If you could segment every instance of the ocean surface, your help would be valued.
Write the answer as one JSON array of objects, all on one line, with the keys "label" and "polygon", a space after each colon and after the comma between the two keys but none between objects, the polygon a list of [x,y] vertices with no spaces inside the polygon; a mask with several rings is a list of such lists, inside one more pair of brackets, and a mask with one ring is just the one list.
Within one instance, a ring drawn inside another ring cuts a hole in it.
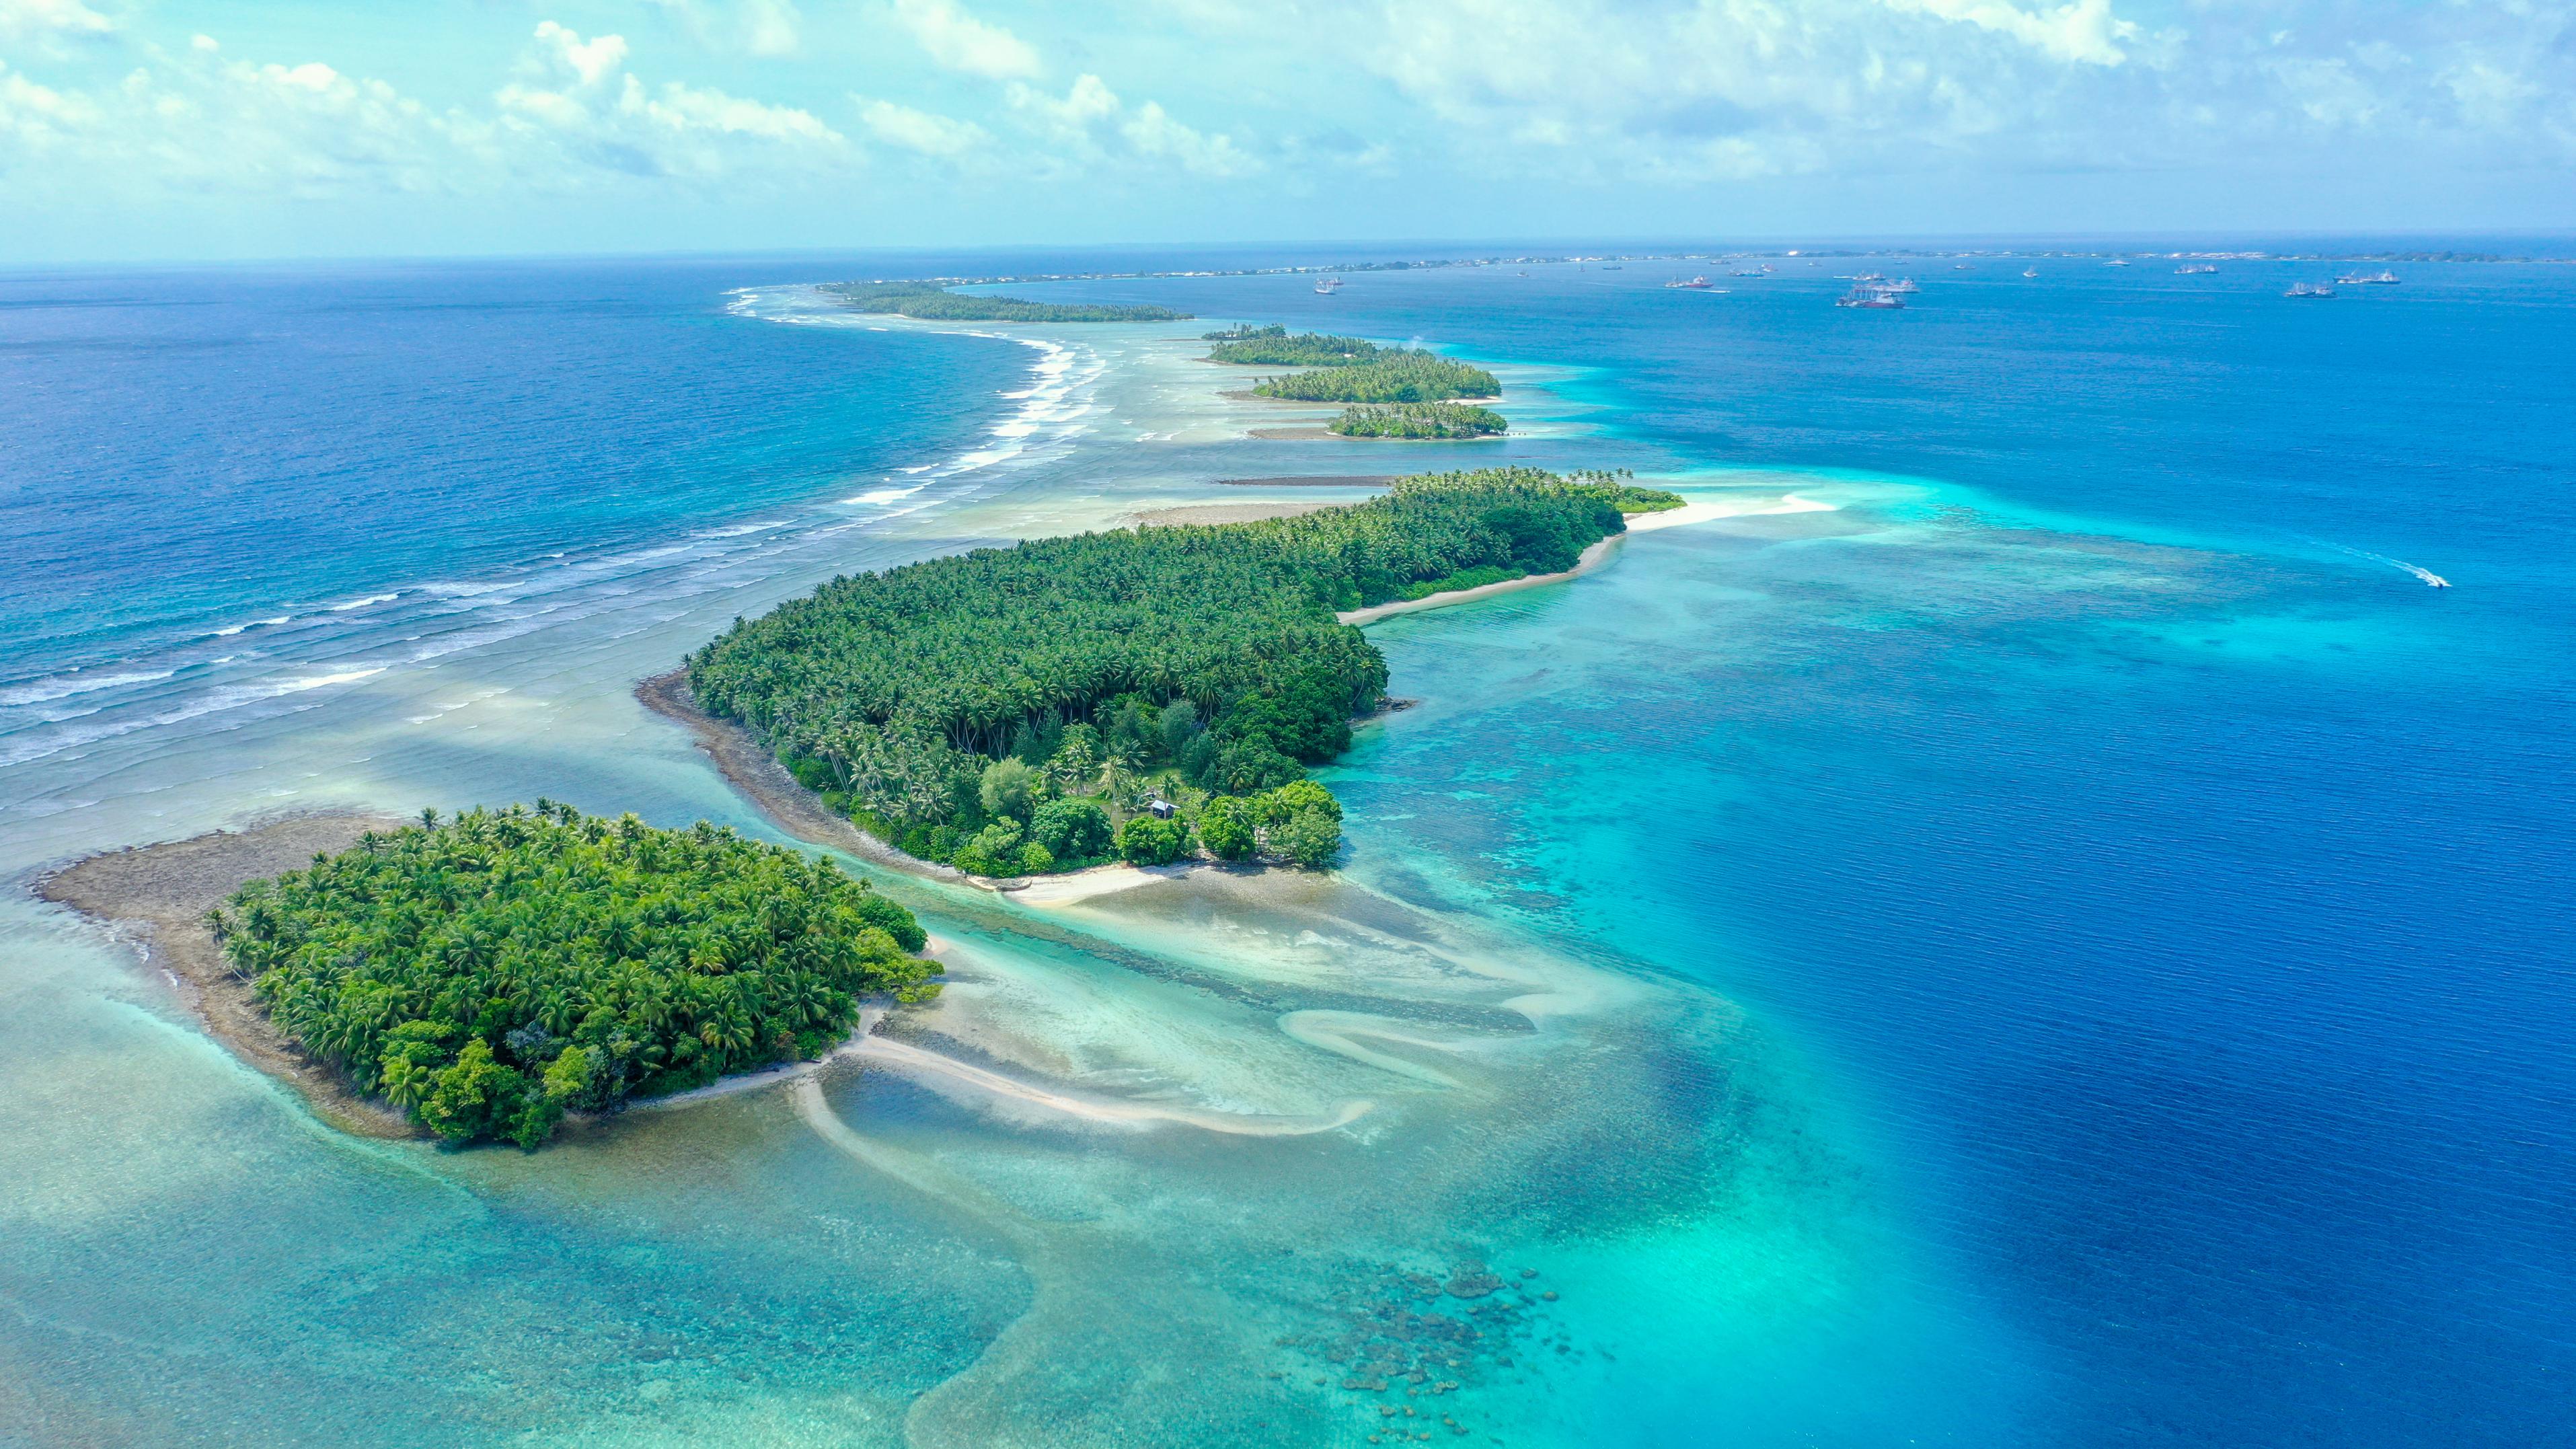
[{"label": "ocean surface", "polygon": [[[1358,272],[1332,297],[1295,275],[1049,282],[1023,295],[1171,304],[1207,324],[945,329],[840,313],[804,285],[840,277],[1324,261],[1268,255],[876,256],[0,275],[0,874],[0,1444],[1063,1444],[1468,1442],[1520,1445],[2522,1445],[2576,1443],[2576,579],[2576,267],[2427,262],[2321,302],[2282,297],[2335,263],[1869,258],[1490,267]],[[1638,535],[1582,579],[1372,625],[1408,709],[1369,729],[1328,779],[1350,807],[1350,853],[1336,878],[1173,882],[1051,909],[891,878],[944,944],[953,987],[893,1032],[905,1049],[1164,1121],[1103,1124],[933,1070],[845,1063],[808,1084],[628,1115],[535,1156],[349,1140],[203,1036],[148,958],[24,890],[50,864],[304,810],[560,800],[775,834],[630,688],[715,632],[835,574],[1194,502],[1362,496],[1217,483],[1501,462],[1630,469],[1730,516]],[[1252,438],[1312,412],[1236,398],[1190,336],[1238,318],[1437,345],[1502,375],[1511,441],[1420,445]],[[1491,1317],[1416,1291],[1475,1260],[1507,1279]],[[1831,307],[1859,270],[1921,281],[1902,312]]]}]

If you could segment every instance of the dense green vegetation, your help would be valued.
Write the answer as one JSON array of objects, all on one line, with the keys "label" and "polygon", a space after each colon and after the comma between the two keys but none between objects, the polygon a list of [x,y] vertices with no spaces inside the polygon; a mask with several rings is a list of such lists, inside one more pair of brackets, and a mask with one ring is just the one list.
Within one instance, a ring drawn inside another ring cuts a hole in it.
[{"label": "dense green vegetation", "polygon": [[1438,402],[1462,397],[1475,398],[1498,396],[1500,382],[1489,372],[1433,354],[1401,350],[1381,350],[1373,360],[1346,366],[1322,367],[1305,373],[1264,379],[1252,389],[1256,395],[1283,399],[1373,404]]},{"label": "dense green vegetation", "polygon": [[1448,402],[1383,405],[1353,405],[1328,425],[1331,432],[1345,436],[1414,439],[1443,439],[1470,438],[1501,434],[1509,428],[1506,418],[1489,408]]},{"label": "dense green vegetation", "polygon": [[[1382,348],[1361,338],[1311,333],[1289,335],[1283,325],[1257,329],[1244,327],[1205,334],[1214,343],[1208,360],[1229,364],[1310,367],[1318,371],[1263,380],[1252,389],[1257,395],[1284,399],[1379,404],[1433,403],[1461,397],[1498,396],[1500,383],[1488,372],[1425,352],[1401,348]],[[1362,436],[1439,437],[1475,434],[1381,430],[1356,433]],[[1499,417],[1486,432],[1502,431]]]},{"label": "dense green vegetation", "polygon": [[1159,321],[1186,319],[1190,314],[1150,305],[1069,304],[1039,303],[1011,297],[963,295],[926,283],[849,284],[830,285],[821,289],[859,311],[896,314],[917,319],[1047,323]]},{"label": "dense green vegetation", "polygon": [[[1382,349],[1360,338],[1309,333],[1288,336],[1283,326],[1247,334],[1237,339],[1221,340],[1211,349],[1209,360],[1228,364],[1287,366],[1344,367],[1363,365],[1390,356],[1405,355],[1402,349]],[[1211,341],[1221,334],[1210,334]]]},{"label": "dense green vegetation", "polygon": [[701,823],[684,832],[649,828],[631,815],[609,822],[542,800],[532,809],[480,810],[362,839],[355,848],[271,880],[248,883],[209,919],[228,958],[285,1034],[451,1142],[504,1139],[532,1149],[552,1136],[563,1113],[704,1085],[727,1073],[818,1055],[847,1034],[867,993],[914,1001],[934,992],[936,964],[912,957],[926,939],[911,914],[831,864]]},{"label": "dense green vegetation", "polygon": [[[1668,498],[1611,475],[1492,469],[1398,480],[1388,495],[1354,506],[1259,522],[1141,529],[1040,540],[841,579],[730,631],[689,658],[689,683],[702,708],[747,726],[831,805],[913,853],[987,876],[1064,869],[1119,855],[1149,863],[1183,854],[1193,831],[1212,855],[1328,863],[1339,843],[1339,808],[1303,772],[1348,747],[1350,720],[1383,698],[1385,662],[1362,634],[1332,616],[1482,567],[1527,574],[1570,569],[1583,547],[1624,528],[1620,515]],[[1152,821],[1156,798],[1176,807],[1173,821]]]}]

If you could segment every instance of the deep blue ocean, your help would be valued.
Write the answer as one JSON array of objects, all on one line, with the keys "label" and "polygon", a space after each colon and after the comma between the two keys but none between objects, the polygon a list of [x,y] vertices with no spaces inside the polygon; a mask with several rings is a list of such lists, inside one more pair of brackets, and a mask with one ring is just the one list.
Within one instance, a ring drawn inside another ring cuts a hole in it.
[{"label": "deep blue ocean", "polygon": [[[1704,1363],[1659,1386],[1604,1388],[1596,1443],[2502,1446],[2576,1443],[2576,576],[2576,267],[2400,263],[2404,283],[2295,303],[2280,293],[2342,266],[2249,261],[2186,277],[2167,259],[1796,259],[1712,294],[1660,285],[1717,263],[1361,272],[1335,297],[1296,277],[1077,282],[1025,289],[1435,344],[1544,390],[1519,458],[1714,484],[1768,474],[1841,491],[1838,511],[1640,536],[1619,565],[1572,584],[1379,627],[1398,693],[1429,702],[1364,740],[1332,778],[1352,810],[1352,871],[1407,899],[1485,918],[1644,979],[1685,981],[1734,1003],[1775,1064],[1912,1287],[1816,1358]],[[0,710],[0,835],[76,813],[209,739],[177,734],[147,758],[99,753],[223,720],[175,696],[135,699],[132,729],[77,735],[96,680],[174,691],[258,646],[319,668],[334,603],[477,598],[478,580],[600,560],[599,591],[657,588],[644,558],[667,543],[786,517],[965,449],[1027,383],[1029,350],[981,338],[782,327],[727,310],[734,289],[847,275],[1194,262],[1177,256],[808,258],[0,276]],[[1859,269],[1922,280],[1902,312],[1831,307]],[[1206,446],[1154,466],[1183,483],[1239,470]],[[6,1258],[0,1293],[39,1300],[43,1265]],[[1701,1069],[1676,1062],[1668,1095],[1708,1091]]]}]

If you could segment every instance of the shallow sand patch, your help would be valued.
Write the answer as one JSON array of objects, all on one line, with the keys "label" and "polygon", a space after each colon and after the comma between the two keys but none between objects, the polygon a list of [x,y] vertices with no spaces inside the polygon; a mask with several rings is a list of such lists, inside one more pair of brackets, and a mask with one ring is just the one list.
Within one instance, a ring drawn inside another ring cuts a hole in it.
[{"label": "shallow sand patch", "polygon": [[35,889],[42,898],[71,908],[140,944],[146,963],[168,973],[180,996],[212,1035],[243,1061],[299,1092],[321,1118],[353,1134],[401,1139],[421,1135],[401,1114],[356,1092],[343,1075],[308,1054],[278,1031],[246,982],[233,973],[203,916],[244,883],[308,866],[315,855],[346,851],[367,832],[398,830],[409,821],[365,813],[298,816],[243,831],[220,831],[194,838],[96,855],[42,878]]},{"label": "shallow sand patch", "polygon": [[1401,475],[1379,474],[1375,475],[1288,475],[1242,478],[1224,478],[1216,480],[1217,486],[1252,487],[1299,487],[1380,488],[1392,485]]},{"label": "shallow sand patch", "polygon": [[1281,502],[1189,505],[1150,510],[1133,515],[1133,522],[1139,526],[1209,525],[1298,516],[1338,505],[1322,502]]},{"label": "shallow sand patch", "polygon": [[1570,580],[1610,561],[1615,545],[1628,535],[1720,519],[1836,510],[1836,505],[1799,497],[1793,493],[1767,504],[1745,501],[1689,503],[1677,509],[1628,516],[1625,533],[1600,540],[1583,551],[1574,569],[1543,575],[1533,575],[1483,586],[1433,594],[1419,600],[1397,601],[1336,614],[1339,622],[1357,626],[1399,614],[1468,602],[1502,593]]},{"label": "shallow sand patch", "polygon": [[894,1069],[955,1082],[1004,1099],[1084,1121],[1102,1124],[1140,1127],[1169,1122],[1229,1135],[1269,1137],[1311,1135],[1343,1127],[1372,1109],[1367,1099],[1345,1100],[1331,1116],[1285,1116],[1239,1113],[1126,1099],[1084,1097],[1032,1085],[1009,1076],[906,1043],[879,1037],[867,1037],[854,1044],[852,1054]]},{"label": "shallow sand patch", "polygon": [[1024,878],[1026,883],[1007,890],[1011,899],[1026,906],[1051,907],[1068,905],[1162,881],[1183,878],[1199,867],[1188,864],[1142,867],[1128,863],[1116,863],[1063,874]]}]

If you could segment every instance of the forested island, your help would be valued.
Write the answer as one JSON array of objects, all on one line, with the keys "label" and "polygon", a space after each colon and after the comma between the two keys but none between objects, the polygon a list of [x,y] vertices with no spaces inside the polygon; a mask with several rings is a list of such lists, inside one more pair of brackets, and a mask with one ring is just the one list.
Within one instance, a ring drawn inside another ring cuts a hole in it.
[{"label": "forested island", "polygon": [[1387,680],[1384,658],[1335,612],[1573,567],[1585,547],[1624,530],[1623,514],[1679,506],[1680,499],[1614,475],[1500,468],[1402,479],[1367,503],[1254,522],[1143,528],[1034,541],[839,579],[756,620],[744,621],[688,658],[686,675],[698,708],[743,726],[832,809],[909,854],[987,876],[1049,873],[1118,858],[1153,865],[1197,855],[1325,866],[1340,848],[1340,804],[1305,772],[1348,748],[1352,719],[1379,708]]},{"label": "forested island", "polygon": [[1374,404],[1438,402],[1461,398],[1488,398],[1500,395],[1499,381],[1487,371],[1432,354],[1408,351],[1382,351],[1376,360],[1344,367],[1324,367],[1308,372],[1263,379],[1251,390],[1257,396],[1289,400]]},{"label": "forested island", "polygon": [[702,823],[688,830],[657,830],[629,815],[611,822],[542,799],[535,807],[480,810],[359,837],[356,846],[238,890],[207,918],[227,961],[287,1038],[450,1143],[503,1139],[531,1149],[551,1138],[566,1111],[601,1111],[630,1099],[702,1087],[732,1073],[819,1056],[850,1033],[865,995],[917,1001],[936,991],[937,964],[914,957],[926,940],[912,914],[832,864]]},{"label": "forested island", "polygon": [[1382,349],[1360,338],[1308,333],[1290,336],[1283,325],[1259,329],[1244,328],[1204,335],[1213,342],[1208,361],[1244,365],[1342,367],[1370,363],[1401,349]]},{"label": "forested island", "polygon": [[1499,413],[1484,407],[1448,402],[1381,405],[1353,405],[1327,426],[1332,433],[1344,436],[1418,440],[1461,439],[1498,435],[1507,431],[1508,421]]},{"label": "forested island", "polygon": [[892,314],[924,320],[992,321],[1035,323],[1071,323],[1187,320],[1190,314],[1152,305],[1071,304],[1039,303],[1016,298],[960,294],[929,283],[845,283],[824,285],[818,289],[860,312]]},{"label": "forested island", "polygon": [[1309,367],[1312,372],[1262,379],[1252,390],[1256,396],[1305,401],[1334,401],[1359,404],[1434,403],[1460,398],[1486,398],[1500,395],[1500,382],[1489,372],[1424,351],[1402,348],[1383,348],[1359,338],[1310,333],[1290,335],[1282,325],[1259,328],[1241,327],[1203,335],[1212,343],[1209,361],[1237,365]]}]

